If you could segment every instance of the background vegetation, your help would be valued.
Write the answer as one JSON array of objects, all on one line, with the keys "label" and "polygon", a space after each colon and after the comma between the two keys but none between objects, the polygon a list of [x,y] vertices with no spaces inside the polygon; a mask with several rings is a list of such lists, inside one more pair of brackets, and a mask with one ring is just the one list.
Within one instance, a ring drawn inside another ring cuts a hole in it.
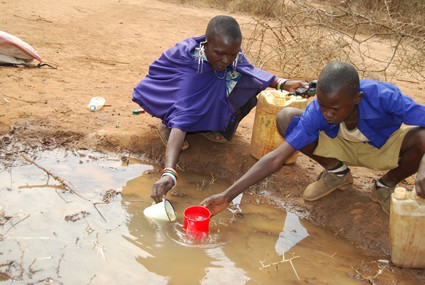
[{"label": "background vegetation", "polygon": [[244,31],[251,31],[249,34],[245,32],[243,48],[248,57],[256,66],[264,68],[290,78],[302,76],[309,80],[314,78],[325,64],[332,60],[340,60],[352,63],[364,77],[391,81],[395,77],[403,80],[419,82],[425,80],[425,0],[324,0],[320,1],[294,0],[178,0],[181,4],[202,5],[223,9],[229,13],[243,13],[251,15],[253,20],[249,27],[244,27]]}]

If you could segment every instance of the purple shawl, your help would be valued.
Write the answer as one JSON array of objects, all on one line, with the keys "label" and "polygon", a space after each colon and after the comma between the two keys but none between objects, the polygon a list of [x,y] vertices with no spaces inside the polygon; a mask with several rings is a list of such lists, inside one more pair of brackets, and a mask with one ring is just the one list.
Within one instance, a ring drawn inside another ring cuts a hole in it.
[{"label": "purple shawl", "polygon": [[237,110],[272,83],[274,75],[252,66],[245,57],[241,55],[236,70],[242,75],[228,98],[226,94],[226,79],[218,79],[213,69],[208,62],[203,62],[203,73],[197,73],[198,62],[193,55],[194,50],[205,37],[190,38],[178,43],[173,47],[163,53],[161,57],[151,64],[149,68],[149,73],[134,89],[132,100],[137,103],[150,114],[155,117],[162,119],[165,125],[170,128],[178,128],[186,132],[205,131],[223,131]]}]

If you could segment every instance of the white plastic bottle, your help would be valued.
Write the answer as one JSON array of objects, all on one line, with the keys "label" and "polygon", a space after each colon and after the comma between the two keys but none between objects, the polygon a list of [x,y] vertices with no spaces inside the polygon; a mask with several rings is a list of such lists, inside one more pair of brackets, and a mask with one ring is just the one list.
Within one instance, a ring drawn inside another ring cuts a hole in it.
[{"label": "white plastic bottle", "polygon": [[102,97],[98,97],[100,96],[91,98],[90,103],[88,105],[89,110],[94,111],[96,111],[100,109],[104,106],[105,102],[105,99]]}]

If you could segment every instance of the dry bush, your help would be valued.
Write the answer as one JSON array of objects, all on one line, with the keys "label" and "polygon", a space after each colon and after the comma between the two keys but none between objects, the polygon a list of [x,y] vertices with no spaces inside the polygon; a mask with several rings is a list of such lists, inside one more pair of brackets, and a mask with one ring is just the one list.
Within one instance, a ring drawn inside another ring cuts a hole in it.
[{"label": "dry bush", "polygon": [[325,0],[319,1],[297,0],[235,0],[231,1],[221,0],[180,0],[180,2],[195,5],[205,4],[211,7],[222,8],[230,12],[243,12],[253,17],[253,23],[243,27],[245,39],[243,45],[244,51],[253,64],[289,78],[303,78],[307,80],[315,78],[325,64],[332,60],[341,60],[353,64],[363,76],[391,81],[395,76],[404,80],[421,81],[425,79],[425,20],[423,16],[425,11],[425,0]]},{"label": "dry bush", "polygon": [[320,4],[312,4],[311,1],[292,0],[290,5],[285,5],[281,10],[285,13],[274,18],[264,17],[254,17],[253,32],[247,36],[244,48],[255,64],[283,73],[287,77],[304,76],[309,79],[317,75],[321,68],[328,62],[332,60],[340,60],[352,63],[364,77],[389,80],[396,76],[408,80],[425,80],[425,64],[423,60],[425,51],[425,27],[411,20],[407,22],[402,21],[403,16],[390,14],[388,7],[370,9],[356,5],[350,6],[353,1],[336,6],[332,1],[320,1]]}]

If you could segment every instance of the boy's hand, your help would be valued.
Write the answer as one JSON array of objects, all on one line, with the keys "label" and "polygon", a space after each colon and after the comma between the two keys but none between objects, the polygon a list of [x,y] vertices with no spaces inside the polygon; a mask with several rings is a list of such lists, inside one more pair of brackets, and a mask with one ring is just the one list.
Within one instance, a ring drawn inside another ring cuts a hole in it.
[{"label": "boy's hand", "polygon": [[222,194],[220,193],[221,194],[216,194],[211,196],[207,198],[201,202],[201,205],[209,209],[211,213],[212,216],[217,214],[227,208],[229,204]]}]

